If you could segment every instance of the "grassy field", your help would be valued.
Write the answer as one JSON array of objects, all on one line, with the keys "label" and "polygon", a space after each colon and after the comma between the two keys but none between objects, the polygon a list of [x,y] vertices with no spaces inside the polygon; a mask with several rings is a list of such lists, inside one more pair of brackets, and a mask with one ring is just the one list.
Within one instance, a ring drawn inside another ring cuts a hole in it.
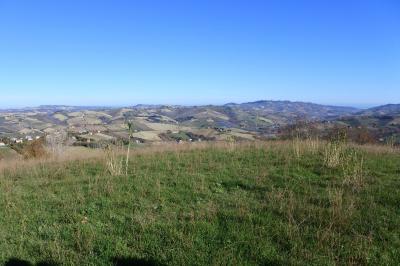
[{"label": "grassy field", "polygon": [[107,167],[107,159],[103,158],[61,162],[37,162],[16,168],[4,168],[0,176],[0,265],[15,258],[33,263],[44,262],[66,265],[205,265],[399,265],[400,258],[400,152],[384,147],[354,147],[342,144],[295,141],[245,144],[208,145],[159,147],[133,151],[128,174],[111,175]]}]

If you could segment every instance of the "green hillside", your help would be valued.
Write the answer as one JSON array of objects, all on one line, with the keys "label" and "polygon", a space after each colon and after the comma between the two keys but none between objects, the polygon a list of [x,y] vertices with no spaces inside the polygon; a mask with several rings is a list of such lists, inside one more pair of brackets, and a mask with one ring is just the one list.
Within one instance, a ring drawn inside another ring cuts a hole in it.
[{"label": "green hillside", "polygon": [[329,145],[311,142],[279,142],[233,145],[198,145],[196,149],[182,145],[159,152],[148,150],[133,151],[128,175],[110,175],[105,159],[39,163],[14,169],[4,169],[0,176],[0,263],[12,262],[11,257],[33,263],[44,262],[65,265],[145,265],[392,265],[400,263],[400,152],[384,147],[352,147],[334,143]]}]

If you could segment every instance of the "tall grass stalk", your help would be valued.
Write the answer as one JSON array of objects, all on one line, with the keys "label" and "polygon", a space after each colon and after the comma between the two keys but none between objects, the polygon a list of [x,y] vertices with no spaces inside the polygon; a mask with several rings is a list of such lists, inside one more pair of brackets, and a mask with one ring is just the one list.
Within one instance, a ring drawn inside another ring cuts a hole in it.
[{"label": "tall grass stalk", "polygon": [[106,168],[110,175],[115,176],[121,175],[123,170],[123,157],[120,156],[121,152],[121,149],[116,146],[108,145],[105,149],[105,162]]},{"label": "tall grass stalk", "polygon": [[292,142],[294,154],[297,159],[299,159],[301,157],[302,153],[302,147],[301,149],[302,142],[298,134],[294,137],[294,138]]},{"label": "tall grass stalk", "polygon": [[128,175],[129,162],[130,152],[131,141],[133,132],[133,123],[130,119],[127,123],[129,133],[128,138],[128,145],[126,155],[125,173],[125,175]]}]

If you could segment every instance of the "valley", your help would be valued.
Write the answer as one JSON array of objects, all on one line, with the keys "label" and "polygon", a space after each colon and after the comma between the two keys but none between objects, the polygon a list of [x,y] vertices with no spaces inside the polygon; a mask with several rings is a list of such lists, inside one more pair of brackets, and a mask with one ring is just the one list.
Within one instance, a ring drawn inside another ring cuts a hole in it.
[{"label": "valley", "polygon": [[344,128],[350,132],[363,130],[368,134],[370,142],[389,142],[398,143],[400,134],[400,105],[391,105],[362,110],[350,107],[343,107],[327,106],[310,103],[283,101],[258,101],[249,103],[237,104],[231,103],[219,106],[210,105],[202,106],[137,105],[132,107],[118,108],[93,107],[55,106],[43,106],[32,108],[0,110],[0,141],[5,145],[24,143],[38,139],[45,139],[70,146],[102,147],[106,144],[129,140],[129,133],[127,127],[127,120],[133,124],[131,138],[136,144],[149,143],[174,142],[229,141],[278,139],[293,133],[287,128],[295,128],[301,125],[315,129],[312,134],[325,138],[333,128]]}]

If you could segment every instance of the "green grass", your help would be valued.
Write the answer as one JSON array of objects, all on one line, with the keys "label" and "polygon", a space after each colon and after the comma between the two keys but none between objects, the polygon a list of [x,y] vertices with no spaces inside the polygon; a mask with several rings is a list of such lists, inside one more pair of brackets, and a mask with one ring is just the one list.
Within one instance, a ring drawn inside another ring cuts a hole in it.
[{"label": "green grass", "polygon": [[141,259],[164,265],[334,265],[338,264],[369,265],[397,265],[400,261],[400,153],[356,151],[355,161],[363,156],[362,180],[355,182],[350,174],[355,166],[348,163],[336,168],[324,167],[323,152],[303,149],[301,156],[296,156],[288,144],[226,148],[209,147],[205,149],[136,154],[132,157],[129,176],[109,176],[101,160],[40,164],[14,171],[5,171],[0,177],[0,265],[13,257],[33,262],[48,261],[66,265],[111,265],[114,258]]}]

